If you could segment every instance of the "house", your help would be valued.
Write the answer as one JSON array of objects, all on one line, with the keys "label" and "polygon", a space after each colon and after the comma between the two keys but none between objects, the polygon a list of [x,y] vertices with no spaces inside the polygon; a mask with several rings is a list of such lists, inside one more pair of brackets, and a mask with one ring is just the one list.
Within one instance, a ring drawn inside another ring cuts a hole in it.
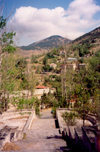
[{"label": "house", "polygon": [[50,93],[54,93],[55,91],[55,89],[54,88],[50,88],[46,86],[41,85],[37,85],[39,86],[36,86],[36,88],[34,92],[34,96],[35,96],[39,99],[41,99],[41,97],[44,93],[47,94],[50,92]]},{"label": "house", "polygon": [[67,99],[66,103],[67,102],[68,102],[70,107],[72,107],[70,108],[74,107],[74,106],[77,101],[77,96],[73,96],[75,97],[71,97],[71,99]]},{"label": "house", "polygon": [[77,63],[68,63],[66,67],[68,68],[66,69],[73,69],[75,71],[77,68]]},{"label": "house", "polygon": [[86,64],[85,63],[81,63],[79,64],[78,65],[78,70],[85,69],[86,68]]},{"label": "house", "polygon": [[50,66],[51,67],[55,69],[56,69],[57,65],[55,63],[51,63]]},{"label": "house", "polygon": [[78,66],[77,62],[73,63],[68,63],[68,62],[65,64],[61,65],[61,70],[65,69],[67,69],[65,70],[70,69],[75,71],[76,70]]},{"label": "house", "polygon": [[77,58],[70,57],[66,59],[71,62],[76,62],[77,60]]},{"label": "house", "polygon": [[61,69],[67,69],[65,70],[70,69],[71,69],[75,71],[75,70],[79,70],[84,69],[86,68],[86,64],[84,63],[79,63],[77,59],[78,58],[73,58],[69,57],[68,59],[67,57],[66,63],[62,65],[61,64]]}]

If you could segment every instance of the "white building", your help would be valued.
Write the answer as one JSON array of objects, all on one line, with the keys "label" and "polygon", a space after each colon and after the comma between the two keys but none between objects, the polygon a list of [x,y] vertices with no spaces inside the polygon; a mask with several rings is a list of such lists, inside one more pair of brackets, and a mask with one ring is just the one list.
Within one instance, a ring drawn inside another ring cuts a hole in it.
[{"label": "white building", "polygon": [[39,99],[41,99],[41,97],[44,93],[47,94],[50,92],[50,93],[54,93],[55,91],[55,89],[54,88],[50,88],[46,86],[37,86],[34,92],[34,96],[35,96]]}]

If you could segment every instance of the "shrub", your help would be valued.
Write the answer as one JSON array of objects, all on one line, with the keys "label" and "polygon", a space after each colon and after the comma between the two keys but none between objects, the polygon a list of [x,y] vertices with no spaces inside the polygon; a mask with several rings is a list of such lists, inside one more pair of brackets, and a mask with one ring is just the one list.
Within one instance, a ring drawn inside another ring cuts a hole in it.
[{"label": "shrub", "polygon": [[54,118],[56,118],[56,107],[53,107],[51,113],[52,113]]},{"label": "shrub", "polygon": [[72,126],[75,125],[75,119],[77,116],[78,115],[74,112],[66,112],[62,114],[62,116],[64,120],[68,126]]}]

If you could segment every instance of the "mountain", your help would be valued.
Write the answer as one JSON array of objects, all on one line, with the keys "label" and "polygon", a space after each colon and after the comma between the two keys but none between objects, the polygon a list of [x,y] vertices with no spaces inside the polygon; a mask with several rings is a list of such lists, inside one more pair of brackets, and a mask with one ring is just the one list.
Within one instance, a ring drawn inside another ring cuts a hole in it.
[{"label": "mountain", "polygon": [[65,44],[65,45],[69,43],[70,42],[72,41],[66,38],[60,37],[62,36],[55,35],[53,36],[52,36],[38,42],[35,42],[27,46],[22,46],[21,49],[26,50],[42,50],[40,49],[44,50],[42,49],[47,50],[54,48],[56,48]]},{"label": "mountain", "polygon": [[78,44],[91,43],[92,44],[93,43],[97,45],[100,45],[100,27],[99,27],[95,29],[88,33],[87,33],[82,36],[78,38],[71,42],[74,43],[80,43]]},{"label": "mountain", "polygon": [[[72,51],[75,55],[76,52],[79,53],[81,56],[85,56],[83,55],[87,56],[85,57],[90,56],[94,54],[100,50],[100,27],[99,27],[95,29],[88,33],[87,33],[71,42],[71,43],[74,48],[74,50],[72,50]],[[79,51],[77,52],[77,51],[75,52],[75,48],[76,47],[76,51],[77,50]],[[79,48],[78,50],[77,48],[78,47]]]}]

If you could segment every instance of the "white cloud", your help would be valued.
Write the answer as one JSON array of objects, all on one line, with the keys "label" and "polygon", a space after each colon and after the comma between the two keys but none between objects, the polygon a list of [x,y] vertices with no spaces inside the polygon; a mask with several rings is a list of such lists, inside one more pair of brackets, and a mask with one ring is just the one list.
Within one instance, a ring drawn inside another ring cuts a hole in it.
[{"label": "white cloud", "polygon": [[96,5],[96,4],[94,0],[75,0],[71,2],[67,10],[63,10],[65,9],[61,7],[54,8],[56,9],[51,9],[45,8],[39,9],[32,7],[21,7],[17,9],[15,14],[11,19],[8,24],[10,28],[11,29],[15,31],[16,31],[16,35],[17,43],[20,45],[26,45],[35,41],[37,41],[52,35],[59,35],[72,39],[74,39],[79,36],[83,34],[84,34],[84,32],[90,29],[100,25],[100,20],[95,20],[94,17],[95,14],[100,11],[100,6]]}]

